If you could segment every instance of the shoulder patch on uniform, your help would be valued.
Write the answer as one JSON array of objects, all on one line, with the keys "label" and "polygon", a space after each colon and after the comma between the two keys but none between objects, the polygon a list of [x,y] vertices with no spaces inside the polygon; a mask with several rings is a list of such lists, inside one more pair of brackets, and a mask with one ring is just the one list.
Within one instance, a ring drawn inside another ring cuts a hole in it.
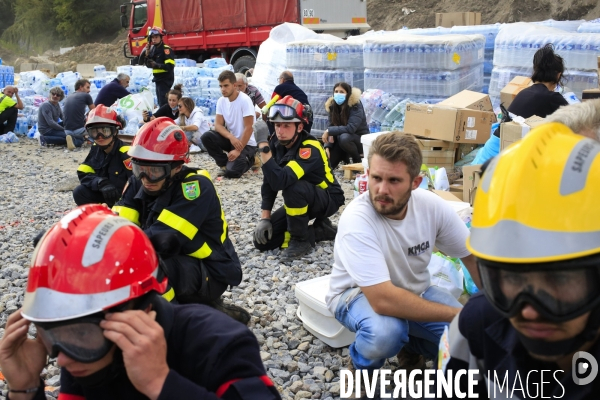
[{"label": "shoulder patch on uniform", "polygon": [[193,200],[199,197],[200,195],[200,186],[198,181],[196,180],[197,181],[187,182],[183,182],[182,185],[182,191],[185,198],[189,200]]},{"label": "shoulder patch on uniform", "polygon": [[132,170],[132,159],[131,157],[123,161],[123,163],[126,169],[131,170]]},{"label": "shoulder patch on uniform", "polygon": [[166,48],[165,47],[164,52],[167,56],[168,55],[170,54],[170,49]]},{"label": "shoulder patch on uniform", "polygon": [[305,159],[309,159],[312,151],[311,148],[300,148],[299,150],[299,154],[300,158]]}]

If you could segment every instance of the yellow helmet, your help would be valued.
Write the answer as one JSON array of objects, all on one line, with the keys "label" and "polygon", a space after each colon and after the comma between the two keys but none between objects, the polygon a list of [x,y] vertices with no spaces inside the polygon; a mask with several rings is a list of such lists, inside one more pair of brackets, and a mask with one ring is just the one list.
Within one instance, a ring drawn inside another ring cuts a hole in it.
[{"label": "yellow helmet", "polygon": [[475,200],[471,234],[467,242],[468,249],[476,256],[485,260],[508,263],[536,263],[568,260],[593,254],[600,253],[600,143],[573,133],[564,125],[557,123],[548,123],[535,128],[523,139],[508,148],[492,161],[482,177]]}]

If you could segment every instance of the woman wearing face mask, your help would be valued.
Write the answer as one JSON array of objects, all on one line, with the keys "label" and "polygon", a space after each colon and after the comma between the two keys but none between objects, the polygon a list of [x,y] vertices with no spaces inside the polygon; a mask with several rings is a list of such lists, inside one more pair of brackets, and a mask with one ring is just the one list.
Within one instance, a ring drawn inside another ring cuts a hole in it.
[{"label": "woman wearing face mask", "polygon": [[210,129],[209,123],[204,117],[203,110],[195,105],[194,100],[188,97],[183,97],[178,102],[180,115],[179,124],[182,130],[184,131],[189,142],[198,146],[203,151],[207,151],[200,138],[204,133]]},{"label": "woman wearing face mask", "polygon": [[179,116],[179,110],[178,103],[181,98],[183,93],[181,84],[176,84],[167,94],[167,103],[161,107],[149,117],[147,111],[143,111],[143,118],[144,122],[148,122],[156,118],[161,117],[167,117],[175,121]]},{"label": "woman wearing face mask", "polygon": [[353,163],[361,163],[362,144],[359,137],[370,132],[366,120],[366,116],[360,99],[361,91],[357,88],[353,88],[345,82],[339,82],[334,85],[334,95],[326,101],[325,108],[329,115],[329,127],[323,134],[322,139],[329,157],[331,169],[335,169],[339,163],[343,160],[349,161],[350,158]]}]

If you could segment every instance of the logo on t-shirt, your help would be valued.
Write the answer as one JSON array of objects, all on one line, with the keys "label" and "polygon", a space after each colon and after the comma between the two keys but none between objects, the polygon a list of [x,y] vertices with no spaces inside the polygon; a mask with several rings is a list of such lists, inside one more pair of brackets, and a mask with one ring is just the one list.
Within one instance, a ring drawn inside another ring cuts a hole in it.
[{"label": "logo on t-shirt", "polygon": [[429,241],[427,241],[409,248],[408,251],[408,256],[417,256],[421,254],[431,247],[430,246]]}]

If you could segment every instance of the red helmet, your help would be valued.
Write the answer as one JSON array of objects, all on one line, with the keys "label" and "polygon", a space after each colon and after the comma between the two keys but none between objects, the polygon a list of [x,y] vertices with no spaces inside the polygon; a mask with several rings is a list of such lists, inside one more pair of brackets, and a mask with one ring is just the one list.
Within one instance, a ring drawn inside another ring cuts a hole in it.
[{"label": "red helmet", "polygon": [[159,117],[149,122],[142,126],[136,135],[128,154],[135,159],[152,162],[157,162],[180,161],[189,162],[189,146],[186,135],[181,128],[170,119],[166,117]]},{"label": "red helmet", "polygon": [[115,215],[105,206],[88,204],[74,209],[48,230],[37,246],[34,252],[22,312],[25,318],[34,322],[52,322],[69,320],[97,313],[141,296],[153,290],[163,294],[168,281],[157,282],[159,262],[151,242],[141,229],[126,219]]},{"label": "red helmet", "polygon": [[159,27],[155,26],[148,28],[148,36],[157,35],[164,36],[165,34],[165,30]]},{"label": "red helmet", "polygon": [[312,115],[312,113],[310,106],[302,104],[299,100],[295,100],[292,96],[288,95],[281,99],[269,108],[269,121],[274,122],[302,122],[307,125]]},{"label": "red helmet", "polygon": [[87,118],[85,126],[100,125],[116,125],[119,129],[123,129],[125,124],[122,118],[118,115],[116,111],[102,104],[100,104],[90,111]]}]

